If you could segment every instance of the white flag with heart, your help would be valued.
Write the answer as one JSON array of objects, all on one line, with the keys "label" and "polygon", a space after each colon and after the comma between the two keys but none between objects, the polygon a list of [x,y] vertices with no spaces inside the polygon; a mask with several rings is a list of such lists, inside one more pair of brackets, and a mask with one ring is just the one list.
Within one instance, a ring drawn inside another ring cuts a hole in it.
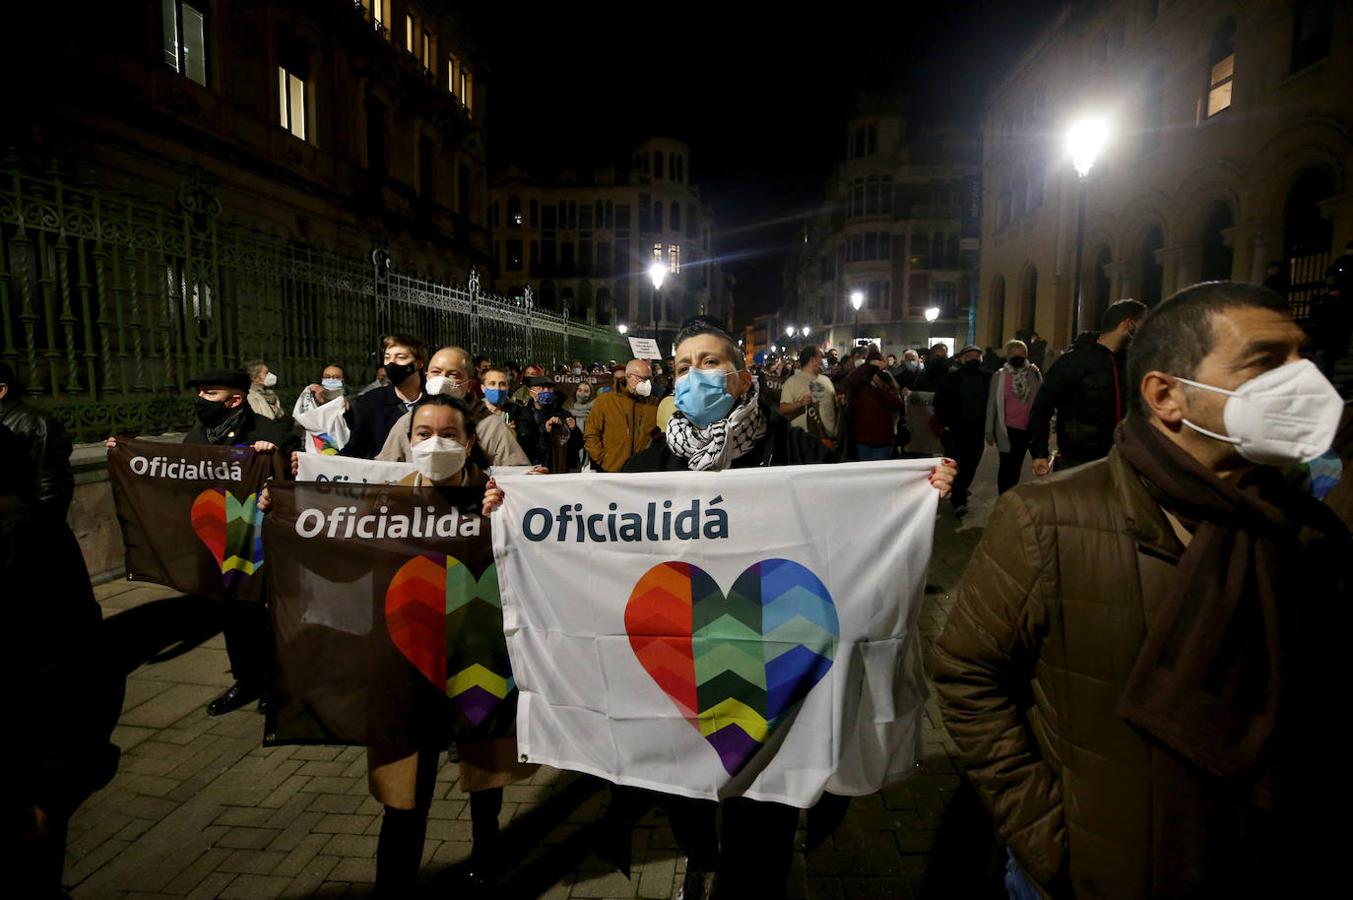
[{"label": "white flag with heart", "polygon": [[934,459],[831,466],[617,475],[502,476],[498,480],[506,499],[491,521],[508,647],[519,696],[518,751],[529,761],[597,775],[613,782],[709,799],[740,795],[807,808],[826,790],[846,796],[866,795],[913,771],[921,758],[925,686],[918,624],[939,496],[927,481]]}]

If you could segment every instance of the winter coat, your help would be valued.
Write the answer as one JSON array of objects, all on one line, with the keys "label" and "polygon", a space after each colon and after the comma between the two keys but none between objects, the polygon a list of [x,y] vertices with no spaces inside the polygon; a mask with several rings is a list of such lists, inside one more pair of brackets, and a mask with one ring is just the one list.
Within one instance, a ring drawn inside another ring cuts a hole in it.
[{"label": "winter coat", "polygon": [[[212,441],[200,423],[194,425],[184,437],[184,444],[215,444],[219,446],[236,446],[249,445],[259,441],[267,441],[276,445],[279,460],[288,461],[292,452],[300,449],[301,441],[289,425],[283,422],[257,416],[246,402],[241,408],[241,414],[235,428],[228,432],[217,441]],[[281,468],[289,470],[289,463]]]},{"label": "winter coat", "polygon": [[[522,442],[522,448],[534,465],[547,467],[554,474],[579,471],[581,467],[581,454],[583,450],[583,434],[576,426],[569,429],[566,422],[573,416],[557,401],[548,406],[537,408],[533,402],[526,412],[526,417],[532,420],[535,428],[534,439],[530,446]],[[548,420],[558,417],[562,424],[552,431],[547,429]],[[567,429],[566,439],[561,436],[560,427]],[[521,444],[521,432],[517,438]]]},{"label": "winter coat", "polygon": [[[732,462],[730,468],[745,468],[818,464],[835,461],[833,455],[820,441],[802,430],[794,427],[775,410],[763,402],[763,409],[768,418],[767,432],[757,446]],[[636,472],[689,471],[688,460],[670,450],[664,439],[653,443],[644,451],[630,458],[621,471],[629,473]]]},{"label": "winter coat", "polygon": [[1114,431],[1127,410],[1127,402],[1132,393],[1124,390],[1125,380],[1121,359],[1097,341],[1098,334],[1086,332],[1047,371],[1031,414],[1029,428],[1030,452],[1033,459],[1049,459],[1050,426],[1053,413],[1057,416],[1058,451],[1069,463],[1078,464],[1101,458],[1112,448]]},{"label": "winter coat", "polygon": [[[1009,453],[1011,449],[1005,415],[1006,387],[1012,371],[1007,366],[1001,366],[991,377],[990,387],[987,404],[985,435],[987,441],[995,444],[1000,453]],[[1036,365],[1026,364],[1032,375],[1034,386],[1031,400],[1035,400],[1044,378]]]},{"label": "winter coat", "polygon": [[386,385],[358,396],[353,402],[349,412],[351,433],[348,443],[340,450],[340,455],[359,458],[372,459],[380,452],[394,424],[410,410],[396,392],[394,385]]},{"label": "winter coat", "polygon": [[250,388],[247,395],[247,401],[255,414],[262,418],[281,419],[286,417],[275,390],[254,384]]},{"label": "winter coat", "polygon": [[[493,413],[482,401],[471,400],[472,411],[477,415],[474,425],[476,436],[476,447],[480,450],[485,461],[492,466],[525,466],[530,464],[530,460],[517,442],[507,424],[502,417]],[[412,412],[408,412],[396,421],[375,459],[383,461],[405,462],[411,459],[410,431]]]},{"label": "winter coat", "polygon": [[8,396],[0,401],[0,425],[8,429],[26,444],[35,485],[34,495],[43,510],[64,523],[73,496],[74,484],[70,463],[72,448],[71,442],[61,423],[12,396]]},{"label": "winter coat", "polygon": [[970,438],[984,434],[991,378],[978,367],[961,366],[940,385],[935,395],[935,411],[941,426],[957,435]]},{"label": "winter coat", "polygon": [[625,392],[609,392],[593,401],[591,411],[585,421],[584,438],[587,453],[597,467],[606,472],[619,472],[630,457],[649,446],[656,428],[657,400],[650,398],[637,398]]},{"label": "winter coat", "polygon": [[895,386],[890,376],[867,363],[851,371],[846,380],[849,404],[850,432],[855,443],[870,446],[894,446],[894,419],[904,413],[905,407],[899,390],[876,386],[873,381],[876,375],[887,385]]},{"label": "winter coat", "polygon": [[[1331,796],[1293,784],[1287,797],[1305,805],[1275,827],[1244,802],[1251,795],[1244,785],[1225,786],[1131,727],[1117,712],[1120,697],[1157,609],[1170,586],[1183,545],[1138,475],[1115,450],[1106,459],[1015,489],[1000,497],[961,581],[947,625],[935,645],[933,681],[946,728],[958,747],[969,778],[994,816],[996,830],[1026,873],[1054,897],[1094,898],[1312,896],[1299,890],[1253,890],[1261,876],[1305,877],[1310,855],[1328,867],[1342,864],[1338,855],[1318,848],[1318,842],[1343,842],[1311,807],[1344,808]],[[1333,786],[1343,779],[1327,771],[1317,777]]]}]

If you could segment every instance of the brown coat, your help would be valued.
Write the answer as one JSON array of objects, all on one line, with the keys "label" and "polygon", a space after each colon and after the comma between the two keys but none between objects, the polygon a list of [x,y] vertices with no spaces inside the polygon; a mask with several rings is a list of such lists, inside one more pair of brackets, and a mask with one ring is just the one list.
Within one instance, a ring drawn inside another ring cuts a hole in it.
[{"label": "brown coat", "polygon": [[1228,883],[1253,884],[1275,870],[1274,831],[1260,835],[1239,797],[1141,735],[1116,714],[1118,700],[1183,547],[1136,474],[1114,450],[1108,458],[1005,494],[1001,499],[963,577],[949,621],[936,646],[934,680],[945,724],[960,750],[971,781],[991,810],[999,833],[1031,878],[1055,895],[1094,898],[1251,896]]},{"label": "brown coat", "polygon": [[657,400],[650,398],[641,399],[624,392],[610,391],[597,397],[586,420],[584,440],[587,453],[605,472],[619,472],[632,456],[644,450],[650,445],[657,418]]}]

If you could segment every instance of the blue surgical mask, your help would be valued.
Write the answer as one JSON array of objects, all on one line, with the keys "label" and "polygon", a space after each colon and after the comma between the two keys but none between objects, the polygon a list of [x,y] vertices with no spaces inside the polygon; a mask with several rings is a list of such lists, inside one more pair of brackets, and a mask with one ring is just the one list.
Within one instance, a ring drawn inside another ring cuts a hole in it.
[{"label": "blue surgical mask", "polygon": [[734,397],[726,390],[726,379],[730,373],[723,370],[708,371],[691,369],[676,382],[675,405],[687,418],[698,426],[705,427],[724,417],[734,404]]},{"label": "blue surgical mask", "polygon": [[342,390],[344,382],[342,378],[323,378],[321,384],[321,386],[328,391],[333,391]]},{"label": "blue surgical mask", "polygon": [[489,389],[485,389],[484,394],[486,401],[496,407],[502,406],[509,396],[509,392],[505,389],[501,388],[493,388]]},{"label": "blue surgical mask", "polygon": [[537,398],[540,405],[545,406],[553,404],[555,397],[554,392],[546,390],[539,393]]}]

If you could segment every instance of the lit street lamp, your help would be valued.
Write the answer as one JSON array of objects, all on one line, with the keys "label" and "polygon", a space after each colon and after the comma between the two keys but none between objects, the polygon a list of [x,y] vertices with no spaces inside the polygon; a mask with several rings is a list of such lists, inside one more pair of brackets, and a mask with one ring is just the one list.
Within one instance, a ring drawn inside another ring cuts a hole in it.
[{"label": "lit street lamp", "polygon": [[667,269],[661,261],[655,261],[648,267],[648,275],[651,281],[653,288],[652,311],[654,338],[658,338],[658,308],[661,302],[660,290],[665,278]]},{"label": "lit street lamp", "polygon": [[628,326],[624,323],[618,324],[618,331],[622,336],[627,334],[628,330]]},{"label": "lit street lamp", "polygon": [[1073,334],[1083,330],[1085,313],[1082,269],[1086,211],[1088,195],[1088,177],[1096,159],[1107,140],[1108,128],[1106,121],[1101,118],[1086,118],[1073,123],[1067,134],[1067,147],[1073,166],[1078,174],[1079,186],[1074,282],[1075,324]]},{"label": "lit street lamp", "polygon": [[925,310],[924,316],[928,324],[928,341],[927,350],[933,343],[933,324],[938,318],[941,312],[938,307],[930,307]]},{"label": "lit street lamp", "polygon": [[853,338],[858,340],[858,315],[860,310],[864,303],[864,293],[860,290],[853,290],[849,296],[850,302],[854,310],[854,315]]},{"label": "lit street lamp", "polygon": [[802,327],[802,334],[806,339],[810,334],[810,327],[806,325]]}]

